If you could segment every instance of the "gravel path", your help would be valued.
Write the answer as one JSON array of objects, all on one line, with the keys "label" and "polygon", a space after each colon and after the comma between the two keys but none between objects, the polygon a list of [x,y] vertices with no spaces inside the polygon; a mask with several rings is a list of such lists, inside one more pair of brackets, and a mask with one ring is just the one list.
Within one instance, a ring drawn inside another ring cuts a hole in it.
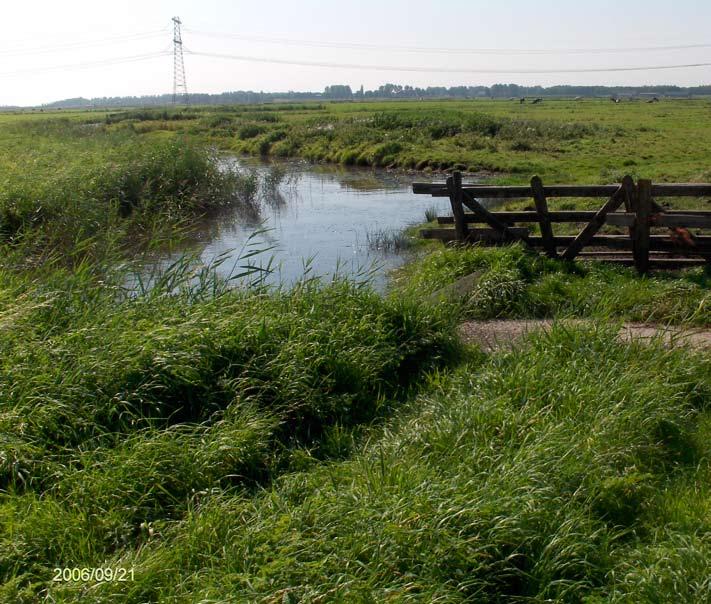
[{"label": "gravel path", "polygon": [[[520,338],[533,331],[550,329],[553,320],[502,320],[494,321],[465,322],[460,327],[460,334],[465,342],[478,344],[483,350],[489,352],[501,349],[511,349]],[[629,323],[622,326],[618,334],[621,340],[628,341],[634,339],[651,339],[658,336],[663,338],[666,345],[673,346],[683,345],[698,349],[711,349],[711,330],[702,328],[696,329],[684,329],[676,327],[665,327],[657,325],[650,325]],[[583,320],[567,320],[561,322],[571,325],[592,325],[592,322]]]}]

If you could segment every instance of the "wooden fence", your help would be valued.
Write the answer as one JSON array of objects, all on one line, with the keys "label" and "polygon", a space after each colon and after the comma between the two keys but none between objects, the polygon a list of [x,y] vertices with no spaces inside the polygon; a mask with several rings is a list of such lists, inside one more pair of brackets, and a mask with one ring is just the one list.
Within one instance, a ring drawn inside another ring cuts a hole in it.
[{"label": "wooden fence", "polygon": [[[520,241],[529,247],[545,252],[548,257],[565,260],[583,257],[636,266],[638,272],[645,273],[651,268],[682,268],[711,262],[711,236],[703,233],[703,229],[711,229],[711,211],[682,210],[669,212],[654,199],[664,197],[692,197],[711,196],[711,184],[654,184],[650,181],[640,179],[636,184],[630,176],[625,176],[619,185],[564,185],[544,186],[540,178],[533,176],[530,186],[499,186],[462,184],[461,173],[455,172],[443,183],[413,183],[413,193],[450,198],[453,216],[438,217],[438,223],[455,227],[421,230],[421,236],[445,241],[474,242],[491,245]],[[596,211],[549,211],[547,200],[553,198],[604,198],[608,200]],[[532,197],[535,210],[515,211],[489,211],[478,199],[508,199]],[[552,228],[555,223],[585,223],[577,235],[555,235]],[[606,224],[618,228],[616,234],[597,234]],[[527,226],[518,225],[537,222],[541,234],[532,234]],[[486,228],[471,228],[471,224],[484,224]]]}]

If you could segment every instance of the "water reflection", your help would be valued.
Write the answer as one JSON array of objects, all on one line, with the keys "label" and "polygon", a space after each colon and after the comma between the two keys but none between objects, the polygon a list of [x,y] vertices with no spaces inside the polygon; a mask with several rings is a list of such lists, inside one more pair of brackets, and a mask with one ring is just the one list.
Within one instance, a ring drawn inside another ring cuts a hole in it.
[{"label": "water reflection", "polygon": [[425,221],[425,210],[436,207],[440,214],[449,212],[449,200],[413,194],[411,188],[412,176],[379,170],[312,165],[299,161],[273,161],[268,163],[227,157],[225,161],[253,171],[258,181],[258,192],[254,202],[208,218],[199,227],[186,247],[199,253],[203,262],[210,263],[216,258],[227,255],[228,260],[221,263],[218,270],[225,275],[236,273],[237,254],[255,230],[262,230],[251,242],[271,250],[262,257],[256,256],[250,259],[256,266],[275,268],[266,281],[274,284],[281,283],[287,286],[302,277],[305,271],[311,276],[347,275],[357,280],[372,278],[377,288],[385,287],[387,271],[401,264],[406,259],[397,245],[372,246],[372,241],[388,239],[387,233],[395,233],[407,226]]}]

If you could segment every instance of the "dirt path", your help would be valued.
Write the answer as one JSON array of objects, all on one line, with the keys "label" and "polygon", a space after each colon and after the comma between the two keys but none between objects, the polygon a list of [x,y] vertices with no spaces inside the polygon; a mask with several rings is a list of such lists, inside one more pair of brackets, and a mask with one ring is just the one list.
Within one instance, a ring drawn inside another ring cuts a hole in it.
[{"label": "dirt path", "polygon": [[[548,330],[553,325],[553,320],[503,320],[495,321],[465,322],[460,327],[460,334],[465,342],[478,344],[483,350],[489,352],[501,349],[511,349],[518,340],[530,332],[540,330]],[[674,327],[628,323],[622,326],[618,334],[619,338],[625,341],[633,339],[651,339],[658,336],[662,338],[665,344],[671,346],[683,345],[698,349],[711,349],[711,330],[702,328],[696,329],[685,329]],[[562,322],[571,325],[593,325],[592,321],[578,320],[567,320]]]}]

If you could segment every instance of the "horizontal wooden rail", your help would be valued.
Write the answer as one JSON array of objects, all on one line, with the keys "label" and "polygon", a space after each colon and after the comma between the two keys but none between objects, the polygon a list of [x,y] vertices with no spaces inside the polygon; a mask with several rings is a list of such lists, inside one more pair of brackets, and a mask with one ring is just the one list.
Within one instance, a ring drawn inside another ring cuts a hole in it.
[{"label": "horizontal wooden rail", "polygon": [[[566,185],[544,186],[543,193],[547,198],[556,197],[608,197],[615,193],[620,185]],[[479,198],[518,198],[533,197],[533,192],[531,186],[499,186],[462,184],[462,190]],[[651,190],[652,196],[675,197],[696,197],[711,196],[711,184],[707,183],[691,184],[670,184],[653,184]],[[414,194],[429,194],[436,197],[448,197],[449,193],[445,183],[431,183],[417,182],[412,185]]]},{"label": "horizontal wooden rail", "polygon": [[[523,236],[528,235],[528,229],[524,227],[518,228],[515,227],[507,229],[509,235],[500,231],[493,229],[469,229],[465,240],[472,242],[477,242],[477,241],[489,243],[504,242],[512,242]],[[459,241],[455,229],[421,229],[420,236],[426,239],[438,239],[444,242]]]},{"label": "horizontal wooden rail", "polygon": [[[688,246],[667,236],[653,235],[650,238],[650,250],[658,250],[707,253],[711,252],[711,237],[697,237],[694,241],[694,246]],[[591,246],[606,247],[610,248],[632,250],[632,239],[627,235],[599,235],[593,237],[587,245]],[[575,236],[556,236],[553,241],[557,247],[562,247],[570,245],[574,240]],[[529,239],[531,245],[535,247],[543,247],[543,241],[542,237],[532,236]]]},{"label": "horizontal wooden rail", "polygon": [[[702,258],[664,258],[650,257],[648,261],[649,268],[653,268],[665,270],[672,270],[677,269],[690,268],[707,264],[707,260]],[[606,263],[632,267],[636,265],[634,257],[609,257],[607,258],[595,258],[596,261]]]},{"label": "horizontal wooden rail", "polygon": [[[693,246],[688,246],[667,236],[651,235],[649,246],[650,250],[703,255],[711,255],[711,237],[696,237]],[[599,235],[591,238],[587,245],[594,247],[600,247],[620,250],[633,251],[633,242],[628,235]],[[512,240],[494,229],[470,229],[467,236],[467,241],[487,243],[508,242]],[[451,242],[459,240],[454,229],[422,229],[419,234],[425,239],[437,239],[444,242]],[[575,236],[555,236],[552,241],[556,247],[567,247],[575,240]],[[533,247],[544,247],[543,238],[539,236],[528,236],[528,242]],[[515,227],[510,229],[516,235],[524,234],[528,229]]]},{"label": "horizontal wooden rail", "polygon": [[[653,215],[651,219],[651,226],[673,227],[711,228],[711,212],[702,212],[690,213],[684,212],[669,212]],[[549,211],[548,215],[551,222],[556,223],[577,223],[588,222],[594,218],[596,211]],[[534,223],[539,221],[539,214],[534,211],[503,211],[494,213],[501,221],[509,224],[518,223]],[[635,215],[622,212],[607,213],[606,224],[625,227],[633,226],[635,219]],[[483,223],[475,214],[465,213],[464,218],[467,223]],[[438,217],[438,224],[454,224],[453,216]]]},{"label": "horizontal wooden rail", "polygon": [[[609,197],[617,191],[620,185],[559,185],[557,186],[543,186],[543,192],[546,197]],[[533,197],[533,192],[530,186],[501,186],[479,185],[463,185],[461,190],[478,198],[518,198]],[[449,195],[445,184],[435,183],[413,183],[413,192],[417,194],[429,194],[436,197],[445,197]]]},{"label": "horizontal wooden rail", "polygon": [[680,197],[696,197],[711,196],[711,184],[707,183],[660,183],[651,185],[651,196]]},{"label": "horizontal wooden rail", "polygon": [[[614,250],[615,251],[607,250],[602,251],[598,250],[592,251],[584,251],[577,255],[578,258],[624,258],[631,257],[624,252],[626,251]],[[679,258],[678,252],[674,251],[652,251],[650,254],[650,259]],[[705,254],[698,254],[699,256],[703,256]]]},{"label": "horizontal wooden rail", "polygon": [[694,213],[666,212],[654,214],[650,217],[650,226],[669,227],[708,228],[711,228],[711,212],[701,213],[703,212]]}]

